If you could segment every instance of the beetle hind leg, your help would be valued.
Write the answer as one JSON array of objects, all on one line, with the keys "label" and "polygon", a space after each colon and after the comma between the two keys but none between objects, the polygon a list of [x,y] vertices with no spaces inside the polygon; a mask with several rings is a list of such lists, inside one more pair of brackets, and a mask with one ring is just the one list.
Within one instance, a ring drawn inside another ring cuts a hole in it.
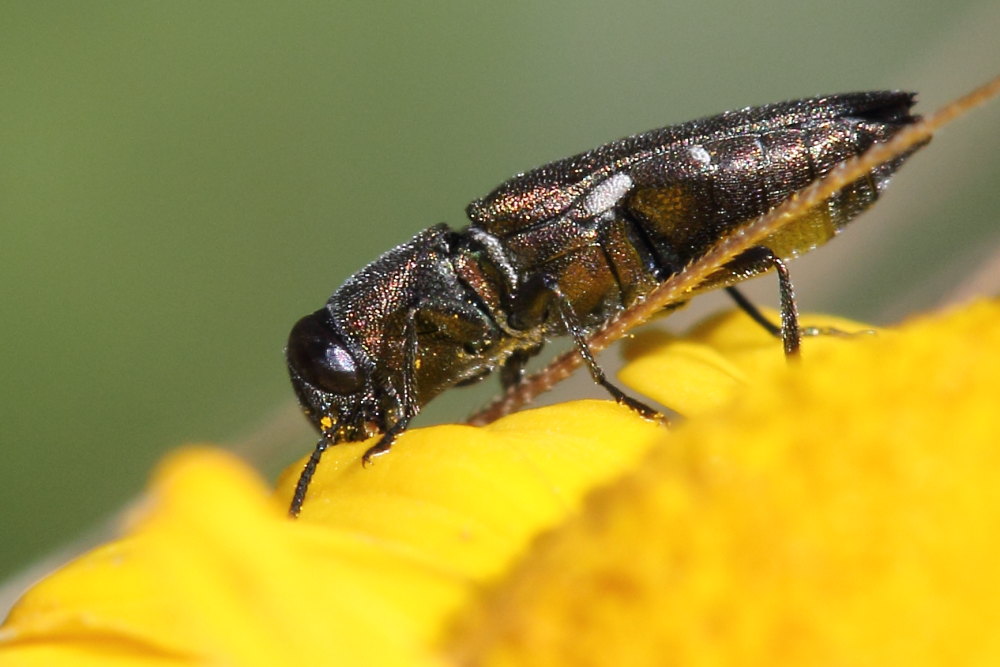
[{"label": "beetle hind leg", "polygon": [[791,358],[798,356],[801,345],[802,330],[800,326],[794,290],[787,267],[784,262],[765,246],[755,246],[742,253],[726,266],[727,271],[739,274],[753,275],[773,268],[778,276],[780,304],[780,326],[773,323],[734,286],[726,286],[726,291],[739,307],[770,334],[782,339],[786,357]]},{"label": "beetle hind leg", "polygon": [[754,273],[774,268],[779,282],[780,314],[781,322],[780,326],[772,322],[741,292],[734,286],[727,286],[725,290],[740,308],[771,335],[782,339],[786,358],[794,358],[799,355],[802,337],[827,335],[848,336],[859,334],[872,334],[871,329],[857,332],[846,332],[830,327],[801,327],[795,295],[788,270],[784,262],[765,246],[755,246],[740,255],[726,267],[737,272],[744,269]]}]

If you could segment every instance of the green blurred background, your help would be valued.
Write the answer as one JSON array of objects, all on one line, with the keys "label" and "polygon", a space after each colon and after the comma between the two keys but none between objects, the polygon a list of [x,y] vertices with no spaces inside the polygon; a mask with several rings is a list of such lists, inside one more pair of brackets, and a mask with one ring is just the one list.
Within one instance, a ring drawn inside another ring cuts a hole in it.
[{"label": "green blurred background", "polygon": [[[282,358],[285,335],[297,317],[318,307],[345,277],[393,245],[439,220],[462,225],[464,205],[512,174],[624,135],[730,108],[830,92],[884,88],[917,89],[927,111],[1000,71],[1000,6],[993,0],[941,3],[845,0],[835,3],[617,3],[129,2],[5,3],[0,15],[0,305],[3,319],[0,496],[0,580],[87,530],[141,489],[155,461],[184,441],[237,443],[257,461],[271,467],[307,453],[313,437],[293,407]],[[886,200],[842,238],[792,267],[803,305],[885,323],[947,299],[1000,247],[998,103],[946,131],[901,172]],[[440,398],[431,419],[459,419],[479,400],[457,391]],[[774,303],[773,283],[754,285],[763,302]],[[729,305],[721,298],[705,297],[709,309]]]}]

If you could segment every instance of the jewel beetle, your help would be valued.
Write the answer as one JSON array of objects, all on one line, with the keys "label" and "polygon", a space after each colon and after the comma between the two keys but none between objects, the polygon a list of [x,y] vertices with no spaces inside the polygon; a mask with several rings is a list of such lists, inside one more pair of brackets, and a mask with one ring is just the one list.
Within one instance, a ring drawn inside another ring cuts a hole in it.
[{"label": "jewel beetle", "polygon": [[[610,384],[590,354],[585,336],[634,304],[740,226],[768,212],[842,163],[918,120],[910,112],[915,95],[907,92],[876,91],[832,95],[741,109],[628,137],[517,175],[467,207],[470,225],[458,230],[439,223],[375,259],[340,286],[323,307],[296,322],[285,352],[292,384],[305,414],[321,435],[300,476],[289,513],[297,516],[323,451],[332,444],[382,435],[364,455],[363,463],[387,451],[425,404],[446,389],[478,381],[496,370],[505,388],[519,382],[526,363],[552,338],[570,335],[594,378],[613,398],[649,418],[657,412]],[[726,288],[744,309],[784,340],[786,353],[796,354],[799,334],[785,262],[828,241],[880,197],[894,173],[916,148],[873,168],[706,278],[696,292]],[[773,269],[778,273],[783,305],[781,328],[769,323],[735,290],[736,283]]]}]

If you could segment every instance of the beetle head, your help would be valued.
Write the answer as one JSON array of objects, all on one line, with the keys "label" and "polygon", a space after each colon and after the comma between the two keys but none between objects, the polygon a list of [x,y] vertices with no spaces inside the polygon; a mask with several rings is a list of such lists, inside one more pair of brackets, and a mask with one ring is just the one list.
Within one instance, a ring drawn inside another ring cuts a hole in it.
[{"label": "beetle head", "polygon": [[371,360],[362,348],[339,333],[332,324],[327,309],[322,309],[300,319],[291,331],[286,350],[286,358],[293,386],[305,413],[319,430],[334,442],[362,440],[385,429],[383,412],[376,399]]}]

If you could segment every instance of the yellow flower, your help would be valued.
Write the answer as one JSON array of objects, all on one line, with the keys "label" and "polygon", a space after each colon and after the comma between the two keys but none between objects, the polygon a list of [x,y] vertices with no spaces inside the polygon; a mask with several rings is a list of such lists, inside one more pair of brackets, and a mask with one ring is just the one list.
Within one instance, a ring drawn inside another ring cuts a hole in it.
[{"label": "yellow flower", "polygon": [[[249,470],[227,455],[208,449],[183,450],[164,462],[140,515],[125,537],[83,556],[29,590],[0,630],[0,665],[156,664],[663,664],[993,664],[1000,660],[1000,576],[993,574],[1000,551],[1000,415],[1000,305],[988,302],[876,335],[808,338],[801,363],[787,367],[777,344],[739,313],[713,319],[682,340],[648,332],[631,343],[623,381],[689,417],[669,433],[608,402],[584,401],[516,414],[484,429],[445,425],[409,432],[369,470],[357,463],[366,444],[339,445],[326,453],[298,522],[283,516],[297,467],[282,478],[274,501]],[[856,332],[864,325],[823,321],[813,323]]]}]

